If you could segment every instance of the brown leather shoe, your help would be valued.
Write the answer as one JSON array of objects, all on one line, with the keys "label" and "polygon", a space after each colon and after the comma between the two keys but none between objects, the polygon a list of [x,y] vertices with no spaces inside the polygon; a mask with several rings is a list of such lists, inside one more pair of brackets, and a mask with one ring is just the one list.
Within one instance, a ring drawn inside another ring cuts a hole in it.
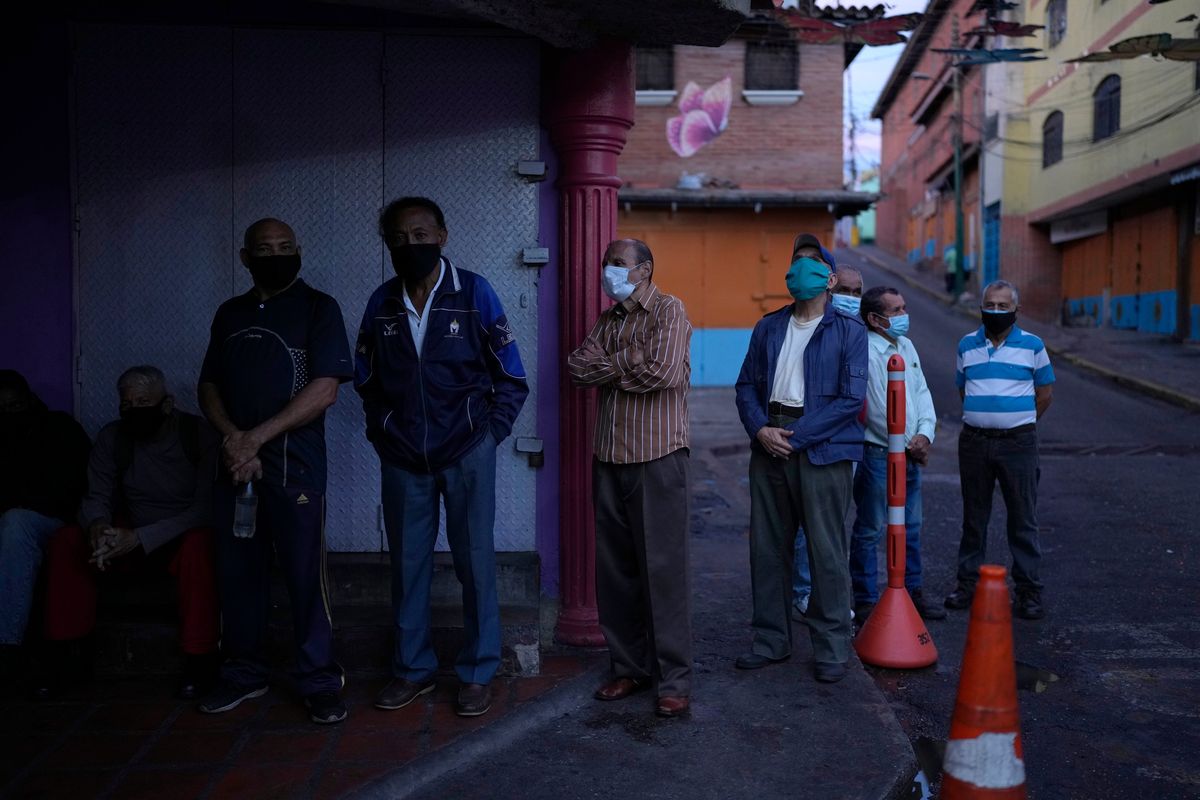
[{"label": "brown leather shoe", "polygon": [[491,701],[491,694],[489,685],[483,684],[464,684],[459,690],[456,708],[456,713],[460,716],[479,716],[484,714],[490,709]]},{"label": "brown leather shoe", "polygon": [[656,714],[661,717],[675,717],[680,716],[688,712],[690,705],[690,701],[688,697],[684,696],[665,696],[658,698],[656,709]]},{"label": "brown leather shoe", "polygon": [[607,682],[599,687],[593,694],[596,699],[604,701],[614,701],[623,699],[648,687],[648,682],[625,677],[620,677]]}]

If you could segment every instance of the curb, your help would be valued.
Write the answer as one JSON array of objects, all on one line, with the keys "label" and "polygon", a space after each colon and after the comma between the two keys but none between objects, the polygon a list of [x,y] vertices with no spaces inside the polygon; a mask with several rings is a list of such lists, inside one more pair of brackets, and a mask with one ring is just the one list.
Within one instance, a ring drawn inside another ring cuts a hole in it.
[{"label": "curb", "polygon": [[[1046,342],[1046,348],[1052,354],[1083,370],[1145,395],[1191,411],[1200,412],[1200,399],[1154,382],[1121,373]],[[965,316],[975,318],[972,314],[942,293],[870,254],[854,248],[849,248],[853,252],[876,267],[898,278],[909,286],[918,290]]]},{"label": "curb", "polygon": [[409,796],[425,788],[454,771],[464,768],[513,744],[533,730],[581,707],[592,700],[594,685],[604,676],[609,664],[605,661],[564,682],[537,698],[528,702],[525,707],[478,729],[431,754],[370,783],[348,796],[354,800],[379,800]]}]

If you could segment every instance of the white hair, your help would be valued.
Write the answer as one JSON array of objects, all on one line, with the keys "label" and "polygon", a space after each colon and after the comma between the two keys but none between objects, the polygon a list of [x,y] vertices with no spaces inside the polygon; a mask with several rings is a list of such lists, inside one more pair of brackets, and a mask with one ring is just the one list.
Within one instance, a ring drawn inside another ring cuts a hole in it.
[{"label": "white hair", "polygon": [[1017,287],[1013,284],[1005,280],[999,279],[991,282],[985,286],[981,295],[981,302],[992,290],[1005,288],[1010,289],[1014,305],[1019,305],[1019,295]]}]

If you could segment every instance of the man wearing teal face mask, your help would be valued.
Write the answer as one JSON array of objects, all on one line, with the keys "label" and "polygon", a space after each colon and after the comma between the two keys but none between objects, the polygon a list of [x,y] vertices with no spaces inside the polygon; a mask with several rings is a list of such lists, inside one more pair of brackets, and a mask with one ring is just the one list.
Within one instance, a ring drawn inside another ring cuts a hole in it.
[{"label": "man wearing teal face mask", "polygon": [[863,458],[863,428],[859,418],[866,390],[867,360],[866,330],[859,318],[834,309],[828,297],[835,283],[833,258],[810,233],[797,237],[785,283],[795,302],[766,316],[757,324],[735,388],[740,419],[752,441],[750,466],[753,639],[752,650],[736,659],[738,669],[755,669],[788,659],[792,648],[789,614],[794,538],[798,527],[804,529],[812,575],[812,590],[806,618],[814,651],[816,680],[832,683],[845,677],[852,630],[850,614],[851,598],[844,521],[851,495],[852,463]]},{"label": "man wearing teal face mask", "polygon": [[[839,266],[834,271],[835,282],[831,292],[830,301],[835,309],[854,316],[858,316],[863,287],[862,273],[853,267]],[[811,591],[811,572],[809,566],[806,541],[803,530],[799,530],[796,535],[794,553],[793,595],[794,617],[799,622],[806,614]],[[801,257],[808,256],[823,260],[822,248],[801,245],[798,237],[797,242],[798,246],[792,257],[793,262]]]}]

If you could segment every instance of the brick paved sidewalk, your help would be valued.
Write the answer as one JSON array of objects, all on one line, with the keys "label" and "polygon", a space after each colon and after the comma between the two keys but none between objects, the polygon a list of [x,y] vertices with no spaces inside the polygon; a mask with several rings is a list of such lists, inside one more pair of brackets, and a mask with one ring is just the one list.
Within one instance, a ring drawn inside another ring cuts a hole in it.
[{"label": "brick paved sidewalk", "polygon": [[299,699],[279,688],[224,715],[203,715],[191,704],[170,700],[174,685],[170,678],[101,680],[75,695],[54,702],[0,701],[0,796],[16,798],[256,798],[331,798],[343,796],[388,773],[442,750],[464,736],[508,717],[533,700],[589,670],[596,656],[546,655],[539,677],[499,678],[493,682],[494,701],[491,711],[482,717],[462,718],[453,714],[458,682],[452,673],[439,675],[437,690],[404,709],[391,712],[378,711],[370,704],[385,682],[384,678],[352,680],[345,691],[351,715],[343,724],[321,727],[310,722]]}]

